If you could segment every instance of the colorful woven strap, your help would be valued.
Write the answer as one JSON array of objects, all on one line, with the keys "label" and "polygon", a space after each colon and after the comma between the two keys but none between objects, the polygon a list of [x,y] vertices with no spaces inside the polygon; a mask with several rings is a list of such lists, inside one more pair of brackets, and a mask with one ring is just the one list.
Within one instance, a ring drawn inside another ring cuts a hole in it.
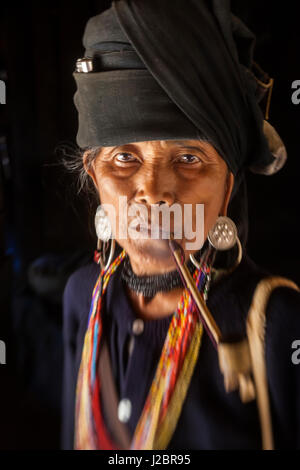
[{"label": "colorful woven strap", "polygon": [[[131,449],[161,449],[166,448],[176,427],[197,360],[203,329],[193,302],[187,290],[184,289],[182,296],[172,317],[153,381],[141,415],[132,438]],[[77,383],[76,396],[75,425],[75,437],[74,448],[79,449],[110,449],[115,450],[119,447],[114,443],[106,428],[101,407],[101,385],[97,368],[102,331],[101,310],[105,292],[110,278],[126,255],[124,249],[111,265],[106,272],[101,272],[93,291],[88,327],[86,332]],[[203,292],[205,285],[206,277],[210,270],[206,265],[202,270],[196,269],[193,276],[198,289]]]}]

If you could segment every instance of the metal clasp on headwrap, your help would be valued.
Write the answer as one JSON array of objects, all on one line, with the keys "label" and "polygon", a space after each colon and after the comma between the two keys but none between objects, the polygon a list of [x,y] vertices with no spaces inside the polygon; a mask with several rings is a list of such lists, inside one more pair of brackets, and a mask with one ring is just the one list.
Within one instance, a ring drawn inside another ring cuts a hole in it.
[{"label": "metal clasp on headwrap", "polygon": [[76,64],[76,72],[84,73],[88,73],[93,71],[93,59],[88,57],[83,57],[85,58],[81,58],[77,59]]}]

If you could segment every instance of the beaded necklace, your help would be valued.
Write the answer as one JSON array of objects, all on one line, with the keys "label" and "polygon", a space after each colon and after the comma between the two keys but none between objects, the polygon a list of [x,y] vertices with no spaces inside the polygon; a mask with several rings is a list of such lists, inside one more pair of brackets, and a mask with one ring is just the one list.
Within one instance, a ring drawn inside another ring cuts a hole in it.
[{"label": "beaded necklace", "polygon": [[[169,443],[177,424],[198,356],[203,330],[193,301],[187,289],[184,290],[176,310],[172,317],[157,367],[156,372],[133,436],[130,449],[140,450],[145,449],[165,449]],[[99,347],[101,343],[102,328],[101,309],[106,289],[111,276],[127,255],[124,249],[106,271],[102,270],[93,290],[88,326],[85,336],[81,362],[77,381],[75,419],[75,436],[74,445],[75,449],[87,449],[118,450],[118,446],[113,441],[106,428],[101,407],[101,385],[97,367],[99,355]],[[198,289],[202,293],[207,286],[210,270],[210,266],[203,264],[200,270],[195,269],[193,277]]]}]

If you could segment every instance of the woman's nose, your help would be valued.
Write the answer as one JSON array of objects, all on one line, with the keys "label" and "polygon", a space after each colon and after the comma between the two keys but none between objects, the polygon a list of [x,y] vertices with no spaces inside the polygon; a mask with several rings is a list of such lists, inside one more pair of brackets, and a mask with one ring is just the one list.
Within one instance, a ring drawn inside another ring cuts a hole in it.
[{"label": "woman's nose", "polygon": [[175,197],[174,190],[172,182],[168,176],[161,173],[154,172],[150,175],[149,173],[143,176],[139,182],[139,188],[136,193],[135,199],[137,203],[150,205],[161,205],[166,204],[170,207],[175,201]]}]

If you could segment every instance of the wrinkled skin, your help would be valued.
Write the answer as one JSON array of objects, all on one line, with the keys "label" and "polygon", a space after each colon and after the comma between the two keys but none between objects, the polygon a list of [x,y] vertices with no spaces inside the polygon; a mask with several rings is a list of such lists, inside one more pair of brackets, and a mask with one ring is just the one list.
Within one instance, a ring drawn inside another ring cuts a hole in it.
[{"label": "wrinkled skin", "polygon": [[[87,171],[92,178],[99,194],[101,204],[110,204],[115,207],[117,219],[115,237],[118,242],[127,252],[134,272],[139,275],[167,272],[175,269],[175,265],[166,241],[162,239],[154,240],[149,238],[123,239],[118,239],[118,226],[123,223],[124,211],[119,211],[119,196],[127,196],[128,207],[135,204],[144,204],[148,210],[149,218],[151,205],[164,202],[170,206],[175,203],[180,204],[183,208],[183,204],[204,204],[204,240],[219,215],[226,215],[234,180],[233,174],[229,172],[226,163],[209,143],[196,140],[187,140],[175,141],[169,140],[132,143],[116,147],[103,147]],[[136,310],[141,317],[152,318],[169,314],[175,309],[183,289],[179,288],[166,293],[159,293],[151,300],[145,298],[140,294],[128,291],[129,296]],[[197,251],[201,246],[191,250],[186,249],[187,240],[183,237],[179,242],[185,250],[186,260],[190,253]],[[191,222],[193,230],[197,227],[194,209]],[[84,155],[84,165],[88,156]]]}]

